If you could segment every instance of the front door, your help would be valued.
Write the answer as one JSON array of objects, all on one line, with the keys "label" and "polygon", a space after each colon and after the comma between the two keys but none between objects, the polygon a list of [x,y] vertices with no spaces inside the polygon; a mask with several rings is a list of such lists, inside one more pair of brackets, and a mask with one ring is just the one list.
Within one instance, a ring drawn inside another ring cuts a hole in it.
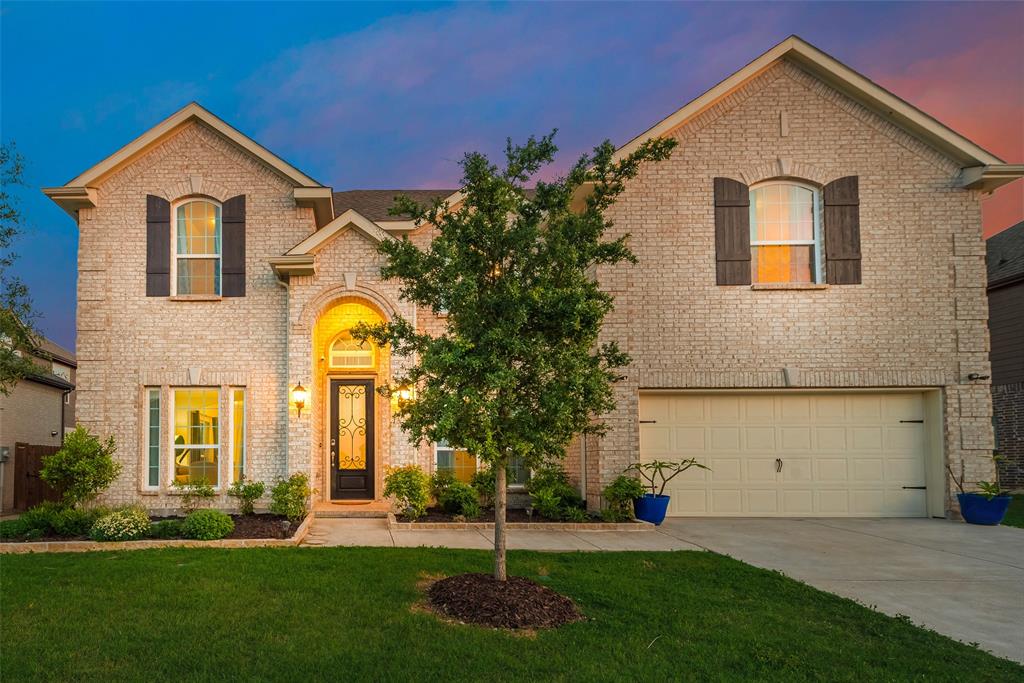
[{"label": "front door", "polygon": [[330,384],[330,418],[331,422],[330,445],[331,499],[338,500],[345,499],[370,500],[374,499],[374,381],[369,379],[331,379]]}]

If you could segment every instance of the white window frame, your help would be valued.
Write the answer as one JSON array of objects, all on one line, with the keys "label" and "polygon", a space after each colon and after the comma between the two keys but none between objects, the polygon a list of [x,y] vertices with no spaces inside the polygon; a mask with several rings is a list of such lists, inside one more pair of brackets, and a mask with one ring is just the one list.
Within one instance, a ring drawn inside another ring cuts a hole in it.
[{"label": "white window frame", "polygon": [[[156,491],[160,489],[163,465],[160,450],[160,445],[163,437],[162,433],[165,427],[160,415],[162,404],[161,387],[147,386],[144,392],[144,407],[143,412],[146,435],[144,457],[144,480],[143,489],[149,491]],[[157,449],[157,484],[150,484],[151,452],[154,445]],[[154,393],[157,400],[157,432],[154,444],[154,437],[152,433],[151,410],[151,404]]]},{"label": "white window frame", "polygon": [[[220,491],[225,488],[224,483],[224,465],[222,445],[224,441],[224,425],[223,414],[224,400],[222,388],[218,386],[187,386],[173,385],[169,387],[167,405],[168,405],[167,432],[165,439],[169,444],[168,485],[173,488],[176,476],[175,471],[175,459],[177,446],[174,441],[176,397],[176,391],[203,390],[215,390],[217,394],[218,418],[218,439],[216,444],[201,444],[202,448],[208,448],[217,450],[217,484],[212,487],[216,491]],[[234,467],[229,467],[229,473]]]},{"label": "white window frame", "polygon": [[230,428],[230,433],[229,437],[231,458],[229,468],[229,481],[233,483],[238,480],[235,475],[234,459],[236,443],[235,438],[235,392],[242,392],[242,449],[241,476],[244,477],[248,463],[248,419],[247,415],[249,398],[247,389],[243,386],[231,386],[228,388],[229,394],[229,401],[231,409]]},{"label": "white window frame", "polygon": [[[358,353],[365,354],[368,359],[368,364],[358,365],[334,365],[334,349],[336,344],[341,341],[348,341],[342,339],[347,335],[351,337],[351,330],[344,330],[331,339],[327,347],[327,362],[329,370],[336,371],[361,371],[372,370],[377,367],[377,352],[375,347],[371,342],[367,341],[359,348]],[[353,337],[351,341],[356,341]]]},{"label": "white window frame", "polygon": [[[749,186],[748,192],[752,195],[754,191],[773,185],[794,186],[809,190],[812,196],[813,240],[755,240],[756,227],[754,202],[750,201],[749,213],[750,217],[750,247],[767,246],[813,246],[814,268],[812,284],[820,284],[824,282],[824,267],[822,255],[822,229],[820,188],[804,182],[786,179],[772,179]],[[785,282],[777,284],[798,284]],[[774,283],[753,283],[757,284],[776,284]]]},{"label": "white window frame", "polygon": [[[204,296],[221,297],[223,289],[223,276],[222,269],[224,241],[223,236],[223,205],[213,198],[202,196],[193,196],[180,199],[171,204],[171,232],[170,236],[171,250],[171,266],[170,270],[171,290],[171,296]],[[204,202],[214,205],[220,210],[221,218],[220,248],[222,253],[216,254],[190,254],[178,256],[178,229],[177,210],[193,202]],[[179,294],[177,284],[178,258],[186,259],[207,260],[216,260],[217,275],[214,283],[219,285],[218,291],[211,295]]]},{"label": "white window frame", "polygon": [[[443,447],[437,442],[433,442],[433,457],[432,466],[435,473],[441,470],[438,465],[438,450],[451,451],[453,456],[453,464],[454,462],[454,453],[458,450],[466,450],[451,446],[446,443]],[[506,489],[510,491],[517,491],[524,490],[526,485],[525,483],[512,482],[507,484]],[[485,467],[491,467],[481,462],[478,457],[474,456],[475,468],[474,472],[479,472]],[[527,479],[531,473],[527,468]]]}]

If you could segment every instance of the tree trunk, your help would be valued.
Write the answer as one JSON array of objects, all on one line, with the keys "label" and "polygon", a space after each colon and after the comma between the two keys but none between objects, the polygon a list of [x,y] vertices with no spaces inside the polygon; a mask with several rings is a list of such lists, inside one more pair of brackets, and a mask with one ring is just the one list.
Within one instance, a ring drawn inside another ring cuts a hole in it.
[{"label": "tree trunk", "polygon": [[495,578],[500,581],[505,581],[507,577],[506,568],[506,518],[507,496],[506,469],[505,462],[495,463],[495,492],[494,503],[495,515],[494,538],[494,553],[495,557],[494,574]]}]

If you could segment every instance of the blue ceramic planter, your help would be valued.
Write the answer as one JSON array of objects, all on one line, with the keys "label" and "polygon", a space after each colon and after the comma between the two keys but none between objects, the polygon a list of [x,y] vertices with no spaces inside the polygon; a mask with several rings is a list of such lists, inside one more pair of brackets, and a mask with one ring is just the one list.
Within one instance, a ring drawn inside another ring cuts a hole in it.
[{"label": "blue ceramic planter", "polygon": [[634,507],[635,515],[638,519],[658,525],[663,522],[666,516],[668,505],[671,497],[667,495],[646,494],[641,498],[634,499]]},{"label": "blue ceramic planter", "polygon": [[998,525],[1003,519],[1012,500],[1011,496],[996,496],[990,500],[983,495],[975,493],[963,493],[957,495],[962,515],[965,521],[969,523],[983,525]]}]

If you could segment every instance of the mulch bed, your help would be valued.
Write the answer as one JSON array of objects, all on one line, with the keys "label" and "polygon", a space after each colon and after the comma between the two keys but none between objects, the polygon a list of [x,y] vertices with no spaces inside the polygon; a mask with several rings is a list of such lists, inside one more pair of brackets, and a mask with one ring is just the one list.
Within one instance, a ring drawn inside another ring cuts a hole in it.
[{"label": "mulch bed", "polygon": [[[414,520],[410,519],[403,514],[396,514],[396,521],[400,522],[441,523],[466,522],[482,522],[487,523],[494,522],[494,508],[483,509],[478,517],[472,518],[466,518],[448,513],[439,508],[429,508],[425,515]],[[544,518],[537,514],[528,515],[525,509],[506,509],[506,522],[543,524],[552,523],[564,523],[564,520],[553,520]],[[601,523],[604,521],[599,517],[588,516],[582,523]]]},{"label": "mulch bed", "polygon": [[235,526],[234,531],[225,538],[242,539],[289,538],[294,534],[301,522],[295,522],[290,525],[289,530],[285,532],[282,523],[287,519],[283,516],[268,514],[255,514],[257,515],[232,516]]},{"label": "mulch bed", "polygon": [[[292,538],[302,521],[292,523],[286,533],[282,524],[287,517],[271,514],[256,514],[254,515],[231,515],[234,525],[234,530],[224,538],[233,539],[283,539]],[[71,541],[86,541],[90,540],[88,536],[58,536],[49,535],[33,538],[9,537],[0,538],[1,542],[48,542]],[[168,520],[183,520],[183,517],[151,517],[151,521],[156,522]],[[184,539],[184,537],[175,537],[175,539]],[[147,540],[147,536],[140,540]]]},{"label": "mulch bed", "polygon": [[551,628],[585,619],[571,599],[524,577],[511,576],[503,583],[489,574],[467,573],[435,581],[426,591],[428,606],[434,611],[448,618],[462,622],[497,628],[512,629]]}]

